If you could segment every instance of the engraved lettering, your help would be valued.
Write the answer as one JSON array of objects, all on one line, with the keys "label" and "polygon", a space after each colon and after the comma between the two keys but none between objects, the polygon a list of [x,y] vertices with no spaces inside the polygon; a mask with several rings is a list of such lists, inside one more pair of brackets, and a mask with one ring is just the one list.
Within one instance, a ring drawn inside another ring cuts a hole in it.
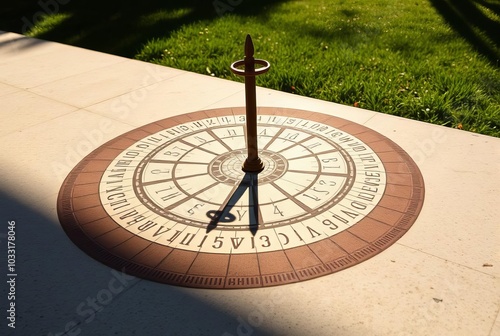
[{"label": "engraved lettering", "polygon": [[373,156],[373,154],[359,154],[360,159],[364,162],[368,162],[372,163],[377,161],[376,160]]},{"label": "engraved lettering", "polygon": [[352,201],[351,203],[351,207],[352,207],[359,210],[365,210],[367,206],[367,205],[358,201]]},{"label": "engraved lettering", "polygon": [[313,187],[312,190],[319,193],[324,193],[328,195],[330,193],[326,190],[317,190],[316,187]]},{"label": "engraved lettering", "polygon": [[159,174],[169,174],[170,172],[170,170],[168,169],[162,169],[164,170],[158,169],[154,169],[150,171],[152,172],[151,173],[156,175]]},{"label": "engraved lettering", "polygon": [[302,241],[304,240],[302,238],[297,231],[293,230],[301,242]]},{"label": "engraved lettering", "polygon": [[335,181],[331,181],[319,180],[318,184],[319,183],[321,185],[335,186],[336,184],[336,182]]},{"label": "engraved lettering", "polygon": [[137,229],[141,231],[142,232],[144,232],[152,228],[158,224],[152,221],[147,221],[147,222],[140,225]]},{"label": "engraved lettering", "polygon": [[285,139],[290,140],[295,140],[299,135],[299,133],[287,133],[287,135],[285,135]]},{"label": "engraved lettering", "polygon": [[205,205],[203,204],[198,203],[198,204],[187,210],[188,214],[193,215],[195,214],[195,209],[196,211],[199,207],[203,207]]},{"label": "engraved lettering", "polygon": [[[110,178],[114,178],[121,179],[121,181],[124,177],[124,173],[119,173],[121,174],[112,174],[107,176]],[[107,182],[110,183],[112,182]]]},{"label": "engraved lettering", "polygon": [[123,215],[119,217],[119,218],[123,220],[123,219],[131,217],[138,215],[138,214],[137,210],[130,210],[130,211]]},{"label": "engraved lettering", "polygon": [[162,197],[160,198],[164,201],[167,201],[176,197],[180,196],[182,194],[179,192],[175,192],[173,193],[172,193],[168,195]]},{"label": "engraved lettering", "polygon": [[321,146],[321,143],[320,142],[316,142],[316,143],[311,144],[305,147],[309,148],[307,149],[312,149],[316,147]]},{"label": "engraved lettering", "polygon": [[197,127],[198,128],[204,128],[204,126],[202,122],[198,121],[194,122],[193,121],[193,125]]},{"label": "engraved lettering", "polygon": [[287,235],[283,233],[278,233],[278,236],[284,237],[285,241],[283,242],[280,238],[280,242],[281,240],[283,245],[287,245],[289,242],[290,241]]},{"label": "engraved lettering", "polygon": [[139,151],[137,151],[133,150],[135,151],[130,151],[126,152],[124,157],[127,158],[134,158],[140,155],[142,153]]},{"label": "engraved lettering", "polygon": [[111,201],[116,199],[125,197],[125,195],[122,191],[122,193],[112,194],[107,196],[107,199]]},{"label": "engraved lettering", "polygon": [[355,197],[371,202],[376,197],[374,196],[376,195],[367,193],[361,192]]},{"label": "engraved lettering", "polygon": [[187,233],[185,237],[184,237],[180,243],[180,244],[184,245],[189,246],[189,245],[196,235],[192,233]]},{"label": "engraved lettering", "polygon": [[106,193],[110,193],[119,192],[123,191],[123,186],[117,186],[119,187],[115,187],[112,189],[108,189],[107,188]]},{"label": "engraved lettering", "polygon": [[220,249],[223,245],[223,237],[217,236],[219,237],[215,237],[214,242],[215,243],[211,246],[216,249]]},{"label": "engraved lettering", "polygon": [[264,235],[260,237],[260,240],[264,241],[263,242],[262,247],[267,248],[265,247],[270,247],[271,245],[271,243],[269,237],[265,235]]},{"label": "engraved lettering", "polygon": [[238,219],[240,222],[247,212],[247,210],[244,210],[242,213],[242,210],[237,210],[238,218]]},{"label": "engraved lettering", "polygon": [[171,230],[171,228],[166,228],[166,230],[162,231],[161,231],[164,227],[165,226],[161,226],[153,235],[153,237],[155,237],[163,234]]},{"label": "engraved lettering", "polygon": [[136,216],[135,216],[133,220],[127,222],[128,225],[131,225],[136,224],[144,220],[145,219],[147,219],[142,215],[138,215]]},{"label": "engraved lettering", "polygon": [[337,225],[334,223],[329,219],[324,219],[322,223],[325,225],[329,226],[329,229],[334,230],[338,229],[338,225]]},{"label": "engraved lettering", "polygon": [[202,247],[208,236],[209,235],[205,235],[202,239],[202,240],[198,246],[196,247],[200,248]]},{"label": "engraved lettering", "polygon": [[130,206],[130,205],[127,199],[123,199],[113,202],[111,202],[110,205],[112,207],[113,211],[116,211],[122,208]]},{"label": "engraved lettering", "polygon": [[372,188],[368,186],[362,186],[362,190],[376,193],[378,190],[378,188],[374,187],[376,188]]},{"label": "engraved lettering", "polygon": [[311,238],[315,238],[316,237],[321,236],[321,233],[319,233],[313,229],[309,226],[306,226],[309,231],[310,235],[311,233]]},{"label": "engraved lettering", "polygon": [[279,206],[274,205],[274,214],[279,214],[283,217],[284,216],[283,211],[282,211],[277,207]]},{"label": "engraved lettering", "polygon": [[151,142],[155,142],[157,143],[162,141],[162,139],[154,137],[150,137],[146,139]]},{"label": "engraved lettering", "polygon": [[115,166],[118,167],[126,167],[130,165],[133,161],[131,160],[119,160]]},{"label": "engraved lettering", "polygon": [[235,237],[231,238],[231,241],[234,249],[238,249],[243,241],[244,239],[244,237]]},{"label": "engraved lettering", "polygon": [[346,219],[342,217],[337,214],[332,214],[332,217],[337,220],[345,224],[347,224],[349,221]]},{"label": "engraved lettering", "polygon": [[201,143],[205,143],[208,141],[200,136],[195,136],[195,139],[199,141]]},{"label": "engraved lettering", "polygon": [[168,242],[172,243],[174,241],[181,235],[182,231],[176,230],[176,231],[171,238],[167,239]]},{"label": "engraved lettering", "polygon": [[353,219],[357,217],[359,214],[357,213],[345,210],[341,210],[341,212],[342,212]]},{"label": "engraved lettering", "polygon": [[304,193],[303,196],[313,199],[314,201],[318,201],[322,200],[320,198],[316,196],[312,196]]}]

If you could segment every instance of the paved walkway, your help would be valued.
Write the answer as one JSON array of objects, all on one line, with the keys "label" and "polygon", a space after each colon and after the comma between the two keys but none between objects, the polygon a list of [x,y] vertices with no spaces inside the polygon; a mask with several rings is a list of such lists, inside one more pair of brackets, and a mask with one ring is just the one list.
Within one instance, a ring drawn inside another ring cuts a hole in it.
[{"label": "paved walkway", "polygon": [[[59,44],[26,38],[16,34],[0,32],[0,112],[2,117],[0,163],[0,207],[2,254],[1,335],[20,335],[491,335],[500,336],[500,205],[500,139],[437,126],[266,89],[258,88],[258,105],[263,106],[298,108],[341,117],[369,127],[393,140],[409,153],[419,166],[425,181],[425,201],[421,214],[409,232],[388,249],[367,261],[337,273],[301,283],[261,289],[227,290],[188,289],[159,284],[123,275],[91,259],[70,241],[60,227],[56,211],[56,198],[63,179],[84,156],[108,140],[140,126],[167,117],[209,108],[240,106],[244,105],[244,88],[242,84]],[[16,264],[15,302],[16,316],[15,330],[8,327],[7,294],[6,242],[9,222],[15,222]]]}]

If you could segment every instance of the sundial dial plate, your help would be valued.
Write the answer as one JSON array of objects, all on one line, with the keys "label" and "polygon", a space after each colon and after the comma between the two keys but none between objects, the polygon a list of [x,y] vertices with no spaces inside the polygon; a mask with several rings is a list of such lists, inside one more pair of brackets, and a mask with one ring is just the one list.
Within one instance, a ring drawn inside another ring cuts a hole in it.
[{"label": "sundial dial plate", "polygon": [[332,273],[357,264],[379,253],[399,239],[413,224],[422,206],[424,195],[423,179],[415,163],[398,145],[375,131],[347,120],[319,113],[281,108],[259,108],[257,115],[257,142],[264,169],[258,173],[244,173],[241,168],[246,156],[246,121],[245,108],[224,108],[197,112],[164,119],[136,129],[112,140],[95,150],[75,167],[63,184],[58,198],[58,212],[63,227],[73,242],[94,258],[110,266],[147,279],[180,286],[214,288],[241,288],[271,286],[301,281]]}]

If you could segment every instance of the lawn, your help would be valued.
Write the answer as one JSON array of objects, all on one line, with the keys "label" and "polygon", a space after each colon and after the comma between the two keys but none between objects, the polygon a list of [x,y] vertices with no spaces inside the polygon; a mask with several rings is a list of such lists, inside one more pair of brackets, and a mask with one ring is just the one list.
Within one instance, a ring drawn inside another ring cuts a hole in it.
[{"label": "lawn", "polygon": [[23,32],[28,35],[62,42],[236,81],[242,80],[230,72],[229,65],[243,56],[243,44],[247,32],[253,36],[257,57],[272,62],[271,72],[257,79],[258,85],[311,97],[494,136],[500,137],[500,0],[420,0],[397,2],[390,0],[318,0],[300,1],[224,0],[206,1],[194,0],[175,3],[157,0],[146,1],[137,5],[135,1],[109,1],[104,4],[96,0],[53,0],[51,11],[40,6],[41,2],[21,0],[18,5],[12,5],[0,14],[0,29]]}]

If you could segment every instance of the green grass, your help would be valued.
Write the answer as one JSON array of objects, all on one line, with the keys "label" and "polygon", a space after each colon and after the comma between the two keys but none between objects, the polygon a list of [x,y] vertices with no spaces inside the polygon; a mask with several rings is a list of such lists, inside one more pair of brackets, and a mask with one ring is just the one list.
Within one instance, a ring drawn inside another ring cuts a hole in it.
[{"label": "green grass", "polygon": [[[243,57],[243,43],[247,33],[252,34],[257,57],[270,61],[272,65],[270,72],[257,78],[257,83],[266,87],[325,100],[480,133],[500,137],[500,9],[500,0],[462,0],[459,5],[450,0],[428,0],[395,2],[391,0],[339,0],[277,1],[221,0],[217,3],[235,4],[221,16],[210,1],[199,5],[200,1],[192,0],[178,6],[161,4],[157,1],[149,2],[147,7],[133,10],[107,7],[100,10],[101,20],[85,26],[86,18],[91,21],[92,1],[84,8],[60,6],[60,12],[48,15],[30,30],[27,34],[137,58],[142,60],[222,78],[242,81],[228,70],[231,63]],[[114,43],[101,36],[105,30],[116,33]]]}]

